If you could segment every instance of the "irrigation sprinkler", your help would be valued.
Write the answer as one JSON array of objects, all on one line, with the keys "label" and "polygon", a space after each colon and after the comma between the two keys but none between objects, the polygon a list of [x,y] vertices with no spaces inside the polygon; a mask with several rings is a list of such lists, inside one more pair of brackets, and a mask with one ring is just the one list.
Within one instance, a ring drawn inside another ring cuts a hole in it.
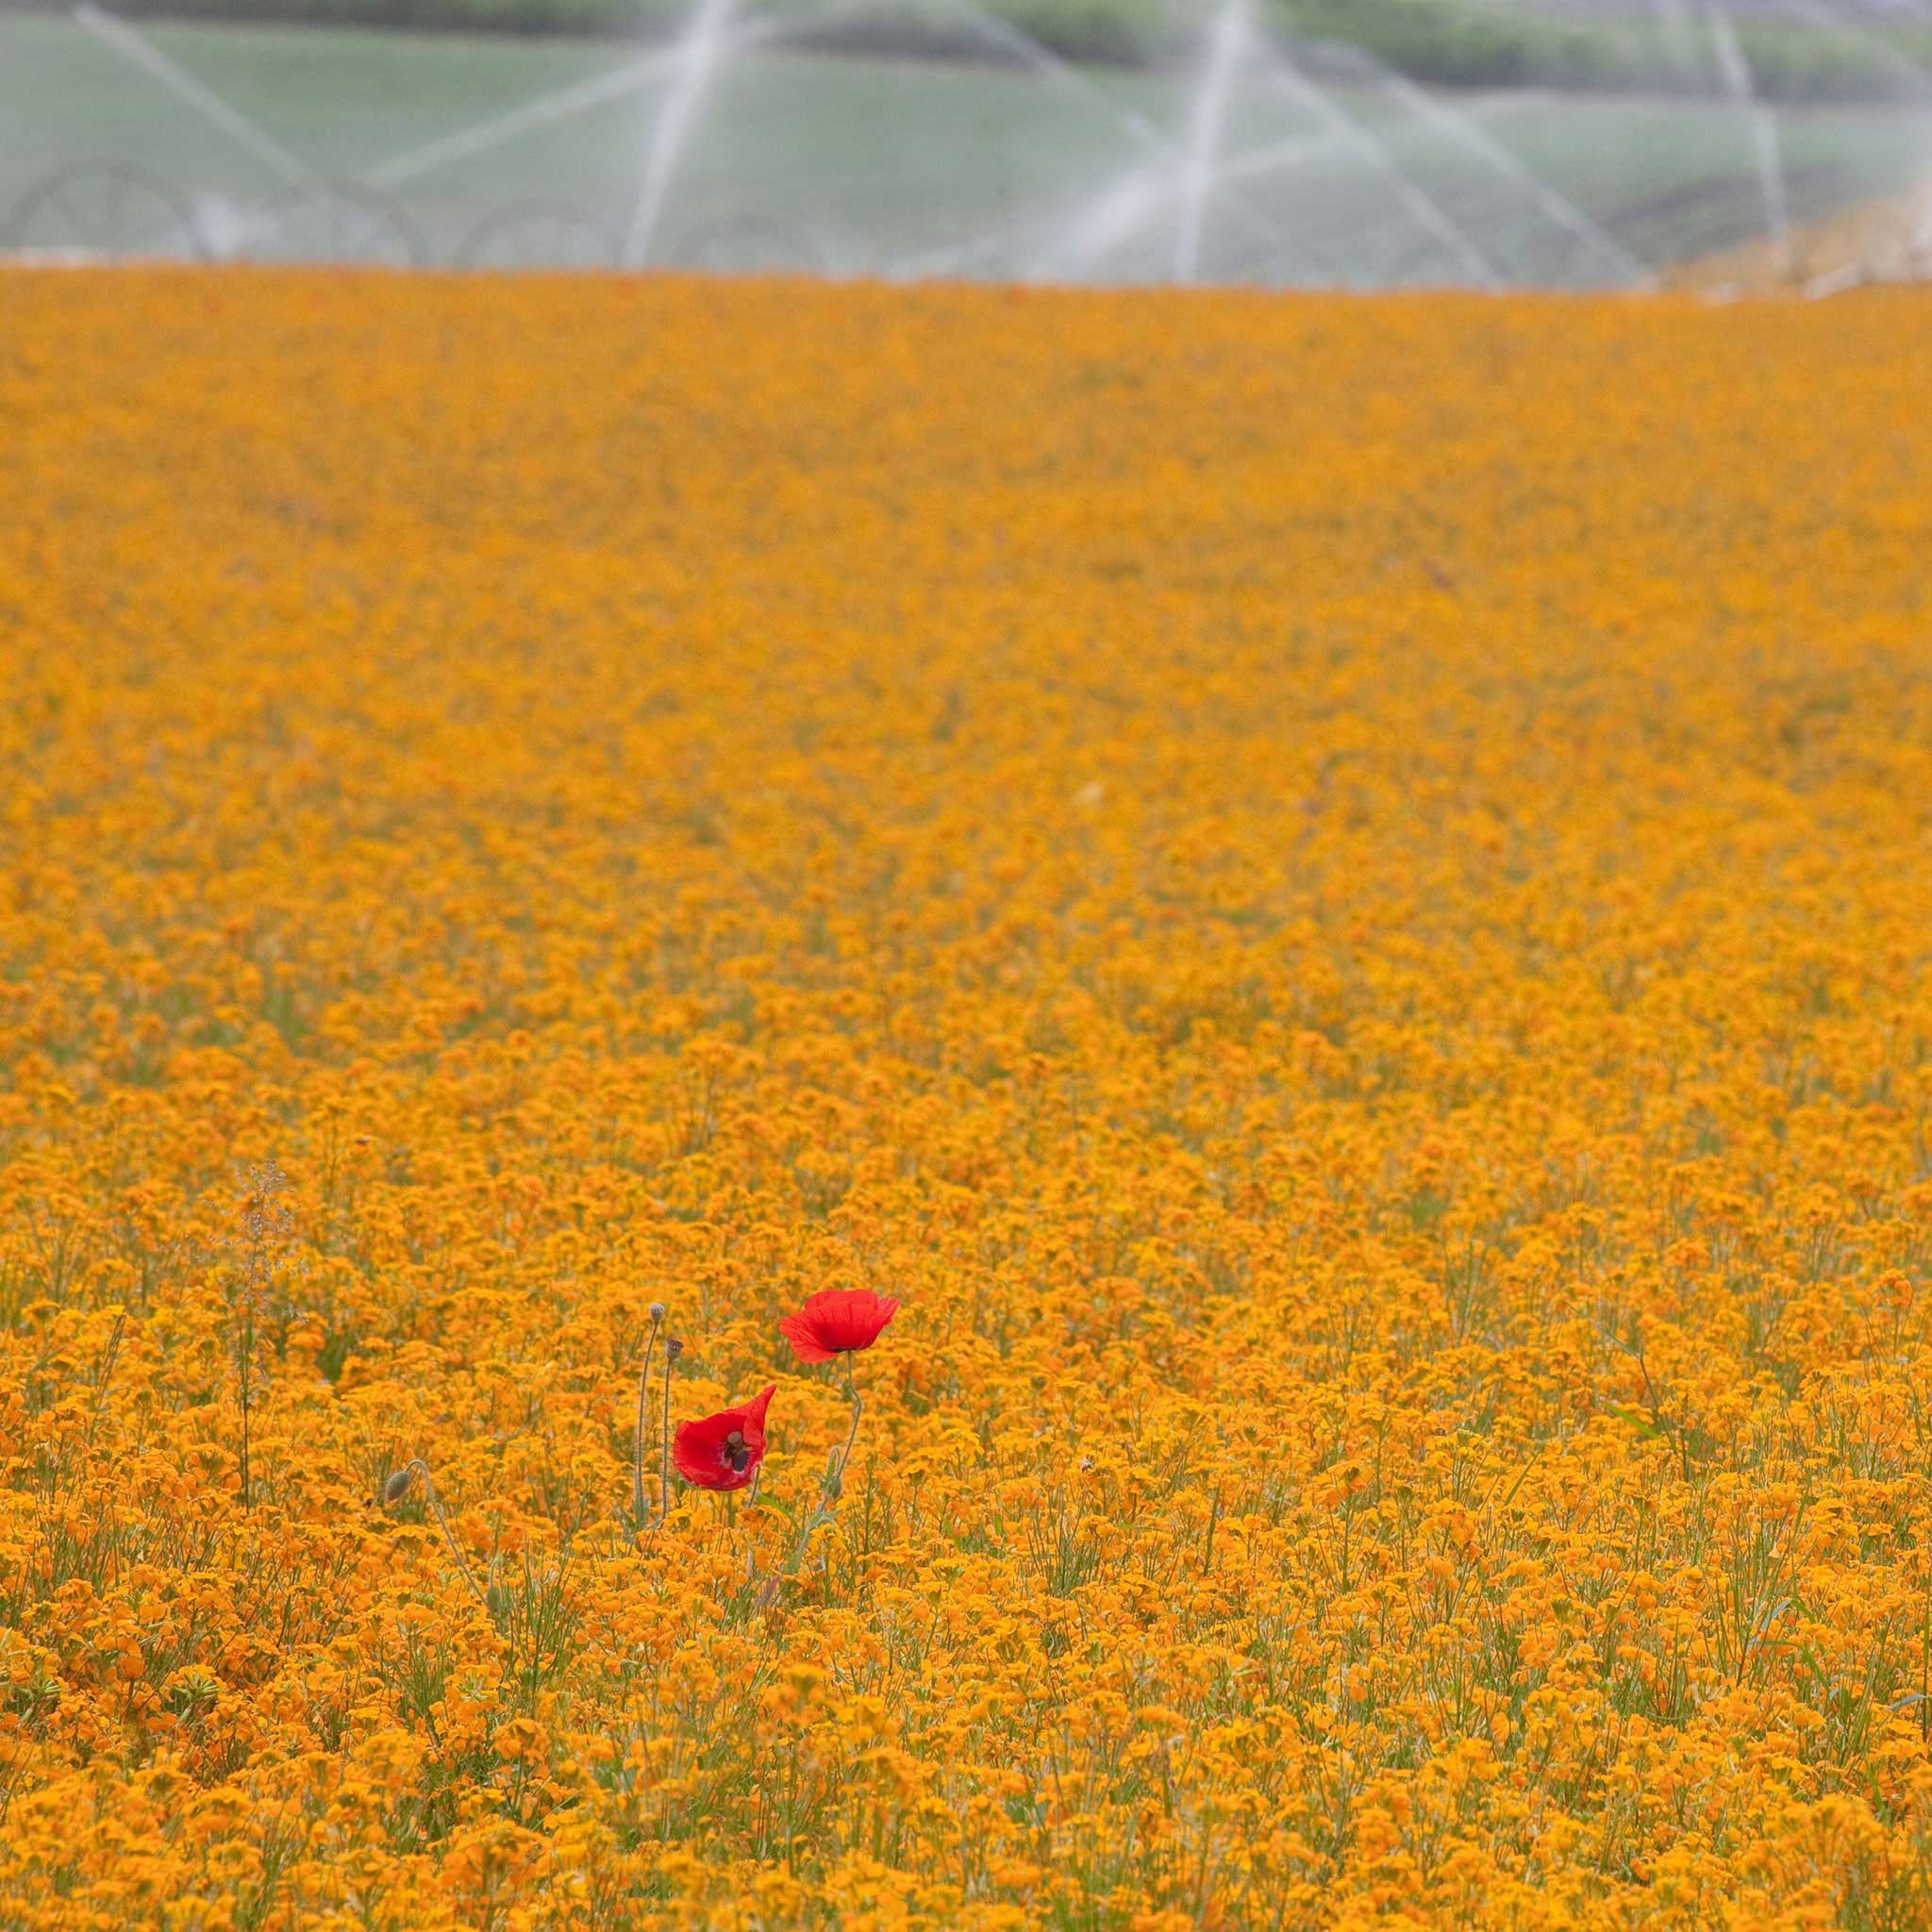
[{"label": "irrigation sprinkler", "polygon": [[35,258],[67,258],[110,261],[140,259],[202,259],[208,252],[190,201],[170,182],[149,170],[117,159],[98,157],[58,167],[33,183],[17,203],[0,234],[8,251]]},{"label": "irrigation sprinkler", "polygon": [[467,230],[452,254],[453,265],[465,270],[613,269],[620,263],[621,243],[618,238],[592,213],[565,201],[532,201],[491,211]]},{"label": "irrigation sprinkler", "polygon": [[249,220],[240,257],[254,262],[355,262],[403,268],[424,265],[430,256],[423,237],[401,208],[389,199],[353,183],[317,182],[293,188],[271,199]]}]

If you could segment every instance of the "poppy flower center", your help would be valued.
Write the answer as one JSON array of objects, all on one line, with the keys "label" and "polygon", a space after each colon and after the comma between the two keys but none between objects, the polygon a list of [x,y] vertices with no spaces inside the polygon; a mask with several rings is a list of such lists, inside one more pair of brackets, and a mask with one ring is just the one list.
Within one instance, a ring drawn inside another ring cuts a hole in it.
[{"label": "poppy flower center", "polygon": [[750,1457],[741,1430],[732,1430],[723,1444],[724,1457],[733,1474],[742,1474]]}]

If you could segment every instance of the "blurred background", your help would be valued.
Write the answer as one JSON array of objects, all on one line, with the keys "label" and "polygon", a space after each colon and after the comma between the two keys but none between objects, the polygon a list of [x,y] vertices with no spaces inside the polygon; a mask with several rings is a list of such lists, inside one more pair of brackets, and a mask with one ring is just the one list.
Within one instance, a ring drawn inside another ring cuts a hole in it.
[{"label": "blurred background", "polygon": [[1811,292],[1932,274],[1932,0],[150,0],[40,8],[8,0],[0,15],[0,252],[43,260],[312,260],[462,268],[683,269],[1070,283],[1610,288],[1682,282],[1719,291],[1787,284]]}]

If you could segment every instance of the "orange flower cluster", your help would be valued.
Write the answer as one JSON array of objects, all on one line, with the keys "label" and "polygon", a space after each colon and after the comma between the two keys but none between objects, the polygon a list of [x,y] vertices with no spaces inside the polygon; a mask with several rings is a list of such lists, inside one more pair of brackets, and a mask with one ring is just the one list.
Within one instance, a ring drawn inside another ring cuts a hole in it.
[{"label": "orange flower cluster", "polygon": [[[1123,294],[235,274],[13,274],[0,307],[0,1919],[8,1927],[624,1928],[1903,1927],[1932,1919],[1932,325],[1904,291],[1819,307]],[[769,1412],[752,1488],[681,1488],[664,1438],[773,1384]],[[815,1367],[775,1324],[825,1290],[899,1297],[887,1345]],[[669,1419],[637,1389],[658,1302],[673,1350]]]}]

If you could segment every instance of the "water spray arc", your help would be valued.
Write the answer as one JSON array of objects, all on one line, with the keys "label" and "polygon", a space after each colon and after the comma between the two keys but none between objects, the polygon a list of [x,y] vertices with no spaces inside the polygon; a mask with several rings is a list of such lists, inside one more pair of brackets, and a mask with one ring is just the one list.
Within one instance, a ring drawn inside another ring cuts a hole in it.
[{"label": "water spray arc", "polygon": [[75,8],[73,18],[88,33],[148,75],[254,154],[291,185],[311,181],[313,173],[294,155],[225,98],[153,44],[147,37],[88,0]]},{"label": "water spray arc", "polygon": [[[1814,0],[1785,0],[1785,4],[1799,17],[1844,43],[1856,47],[1906,80],[1920,96],[1932,100],[1932,70],[1867,26],[1845,22]],[[1921,191],[1918,213],[1910,230],[1907,247],[1912,255],[1932,254],[1932,179],[1927,180]],[[1932,9],[1921,0],[1914,0],[1909,9],[1917,19],[1932,18]],[[1866,265],[1861,262],[1849,265],[1852,281],[1862,279]],[[1838,271],[1825,281],[1833,281],[1847,271]]]},{"label": "water spray arc", "polygon": [[977,0],[951,0],[951,9],[973,25],[989,42],[1053,84],[1102,111],[1121,129],[1141,144],[1160,153],[1173,147],[1169,138],[1142,114],[1119,103],[1073,66],[1019,27],[977,4]]},{"label": "water spray arc", "polygon": [[575,118],[636,92],[665,73],[676,58],[675,50],[660,50],[600,75],[542,95],[474,125],[396,154],[365,173],[363,179],[371,187],[392,188],[458,161],[472,158],[541,127]]},{"label": "water spray arc", "polygon": [[1705,10],[1706,26],[1714,58],[1726,90],[1745,118],[1750,134],[1769,239],[1780,272],[1789,273],[1792,257],[1788,194],[1775,120],[1757,94],[1750,65],[1727,9],[1717,0],[1710,0]]},{"label": "water spray arc", "polygon": [[1484,161],[1493,171],[1522,190],[1550,221],[1582,243],[1621,280],[1641,288],[1654,287],[1655,275],[1597,222],[1523,164],[1516,156],[1475,119],[1438,99],[1392,68],[1362,55],[1386,88],[1402,105]]},{"label": "water spray arc", "polygon": [[656,229],[678,165],[683,157],[699,107],[711,81],[727,37],[726,32],[734,0],[700,0],[692,23],[680,46],[675,79],[654,129],[644,173],[621,258],[622,266],[630,269],[641,268],[649,258]]},{"label": "water spray arc", "polygon": [[[1017,26],[972,0],[948,0],[948,10],[972,26],[987,42],[1108,121],[1144,153],[1147,162],[1115,184],[1074,223],[1049,266],[1049,272],[1084,268],[1172,203],[1171,176],[1189,166],[1189,149],[1137,110],[1122,103],[1067,61]],[[1285,253],[1289,243],[1279,225],[1240,194],[1223,194],[1223,207],[1252,234]]]},{"label": "water spray arc", "polygon": [[1698,35],[1690,9],[1689,0],[1654,0],[1654,7],[1665,42],[1673,52],[1679,65],[1688,70],[1698,63]]},{"label": "water spray arc", "polygon": [[1174,266],[1174,280],[1188,286],[1198,280],[1202,242],[1208,204],[1216,183],[1216,165],[1224,137],[1229,98],[1238,61],[1247,38],[1247,0],[1224,0],[1210,33],[1203,82],[1198,94],[1190,139]]},{"label": "water spray arc", "polygon": [[[121,89],[130,70],[171,100],[155,127],[217,129],[157,156],[81,157],[42,135],[50,161],[0,204],[0,251],[108,260],[169,256],[585,267],[652,265],[1032,280],[1376,286],[1422,277],[1469,286],[1655,287],[1652,267],[1695,250],[1712,275],[1788,276],[1827,246],[1851,258],[1806,286],[1920,277],[1932,268],[1932,199],[1920,139],[1894,133],[1901,112],[1932,105],[1932,65],[1897,35],[1900,24],[1932,19],[1932,0],[1643,0],[1641,50],[1681,68],[1685,87],[1574,103],[1530,87],[1468,96],[1414,78],[1341,35],[1316,48],[1273,32],[1262,0],[1193,0],[1201,29],[1191,65],[1132,73],[1073,62],[992,8],[1009,0],[695,0],[648,43],[525,64],[478,67],[529,88],[532,71],[560,82],[527,92],[471,92],[468,125],[414,97],[341,172],[306,153],[312,106],[286,142],[273,110],[277,63],[309,57],[263,48],[260,74],[214,46],[210,27],[138,24],[112,12],[128,0],[68,0],[71,42],[98,48],[96,84]],[[1855,55],[1891,121],[1837,134],[1838,108],[1774,110],[1756,36],[1773,22],[1840,64]],[[1594,126],[1657,146],[1637,164],[1584,165]],[[877,35],[902,7],[921,58],[884,58]],[[1799,233],[1796,219],[1876,192],[1869,213]],[[747,142],[728,123],[741,101],[774,108]],[[1674,167],[1696,186],[1681,199],[1646,196]],[[1841,164],[1816,164],[1826,139],[1854,139]],[[528,169],[497,151],[527,142]],[[753,234],[720,255],[714,233]]]},{"label": "water spray arc", "polygon": [[1410,217],[1446,250],[1477,286],[1493,292],[1503,285],[1496,270],[1435,201],[1403,173],[1383,142],[1286,57],[1267,69],[1272,81],[1291,98],[1312,111],[1390,184]]}]

